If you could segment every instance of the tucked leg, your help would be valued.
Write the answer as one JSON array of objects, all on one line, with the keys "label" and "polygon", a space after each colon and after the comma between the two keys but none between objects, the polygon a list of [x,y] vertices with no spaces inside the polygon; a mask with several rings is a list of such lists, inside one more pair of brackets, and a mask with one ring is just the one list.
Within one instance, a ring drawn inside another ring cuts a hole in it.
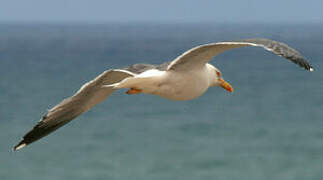
[{"label": "tucked leg", "polygon": [[134,88],[129,89],[126,93],[127,94],[139,94],[143,91],[142,90]]}]

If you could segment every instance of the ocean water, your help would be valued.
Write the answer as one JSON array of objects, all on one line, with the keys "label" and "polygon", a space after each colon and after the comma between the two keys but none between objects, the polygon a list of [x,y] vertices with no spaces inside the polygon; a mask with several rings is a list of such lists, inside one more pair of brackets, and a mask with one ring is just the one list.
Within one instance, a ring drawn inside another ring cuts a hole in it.
[{"label": "ocean water", "polygon": [[[110,24],[100,25],[0,24],[0,180],[32,180],[36,179],[51,180],[107,180],[198,180],[218,179],[223,180],[269,180],[273,179],[290,180],[323,180],[323,99],[322,95],[323,83],[323,43],[323,24],[275,24],[251,24],[247,25],[213,24]],[[92,79],[105,70],[142,62],[156,64],[171,60],[186,50],[200,44],[219,41],[240,39],[254,37],[265,37],[285,42],[300,51],[311,63],[316,71],[311,73],[299,68],[295,65],[260,48],[243,48],[225,52],[212,61],[222,72],[225,79],[233,85],[235,91],[232,95],[220,88],[211,88],[201,97],[191,101],[177,102],[150,95],[125,95],[123,91],[117,92],[104,102],[57,131],[18,152],[13,152],[12,148],[29,129],[52,107],[78,90],[82,84]]]}]

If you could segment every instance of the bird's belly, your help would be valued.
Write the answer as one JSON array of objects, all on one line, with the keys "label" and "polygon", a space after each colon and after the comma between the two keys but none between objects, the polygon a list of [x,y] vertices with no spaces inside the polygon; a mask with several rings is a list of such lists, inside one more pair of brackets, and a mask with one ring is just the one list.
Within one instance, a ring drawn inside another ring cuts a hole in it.
[{"label": "bird's belly", "polygon": [[168,99],[175,100],[189,100],[194,99],[200,96],[208,89],[209,85],[209,83],[207,79],[202,77],[196,76],[176,75],[173,74],[167,78],[164,82],[159,84],[158,86],[159,86],[156,91],[151,94],[154,94]]}]

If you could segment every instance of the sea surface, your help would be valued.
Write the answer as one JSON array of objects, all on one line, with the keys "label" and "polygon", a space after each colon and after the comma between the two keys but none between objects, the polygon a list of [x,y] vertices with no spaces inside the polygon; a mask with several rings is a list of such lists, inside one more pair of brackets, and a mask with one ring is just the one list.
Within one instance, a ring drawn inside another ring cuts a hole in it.
[{"label": "sea surface", "polygon": [[[176,180],[323,180],[323,24],[208,24],[5,24],[0,25],[0,180],[6,180]],[[221,54],[212,61],[222,72],[223,76],[236,89],[232,95],[221,88],[210,88],[203,96],[194,100],[181,102],[167,100],[153,95],[126,95],[124,91],[118,92],[102,103],[50,135],[17,152],[13,152],[12,148],[26,132],[30,130],[49,109],[78,90],[82,85],[107,69],[123,67],[136,63],[147,63],[158,64],[166,61],[170,61],[188,49],[206,43],[256,37],[264,37],[284,42],[300,51],[314,66],[315,71],[310,73],[282,58],[265,51],[261,48],[250,47],[233,50]]]}]

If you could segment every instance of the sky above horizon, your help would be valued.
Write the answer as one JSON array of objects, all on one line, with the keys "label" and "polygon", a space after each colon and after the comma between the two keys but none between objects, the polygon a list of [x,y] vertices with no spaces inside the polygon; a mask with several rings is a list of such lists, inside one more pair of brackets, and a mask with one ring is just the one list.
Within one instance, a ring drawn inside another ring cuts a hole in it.
[{"label": "sky above horizon", "polygon": [[55,23],[59,22],[94,23],[121,22],[149,22],[168,23],[181,22],[185,23],[196,22],[216,22],[239,23],[269,22],[276,23],[323,23],[323,0],[310,0],[306,1],[302,0],[245,0],[241,1],[235,0],[139,0],[113,0],[57,0],[53,1],[45,0],[17,1],[19,0],[2,0],[0,8],[0,22],[42,22]]}]

